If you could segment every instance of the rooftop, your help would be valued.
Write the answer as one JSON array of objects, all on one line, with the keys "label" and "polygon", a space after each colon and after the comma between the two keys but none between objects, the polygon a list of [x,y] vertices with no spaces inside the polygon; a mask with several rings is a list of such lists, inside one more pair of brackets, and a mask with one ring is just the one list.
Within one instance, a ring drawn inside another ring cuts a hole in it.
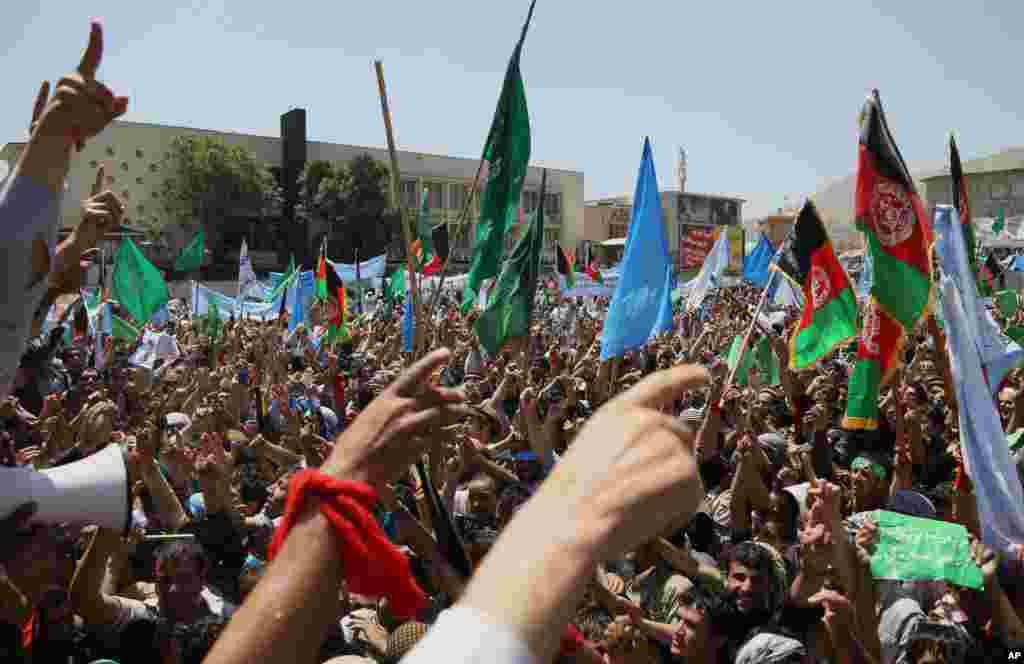
[{"label": "rooftop", "polygon": [[[1024,170],[1024,147],[1011,147],[991,155],[962,162],[963,172],[968,175],[973,174],[1019,170]],[[924,173],[918,178],[925,181],[937,178],[948,177],[950,173],[947,165],[941,169]]]}]

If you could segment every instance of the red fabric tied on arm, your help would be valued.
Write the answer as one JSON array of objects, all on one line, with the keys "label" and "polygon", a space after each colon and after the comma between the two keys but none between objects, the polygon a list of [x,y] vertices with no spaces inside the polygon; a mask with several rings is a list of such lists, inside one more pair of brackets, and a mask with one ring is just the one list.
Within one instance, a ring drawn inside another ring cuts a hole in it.
[{"label": "red fabric tied on arm", "polygon": [[375,490],[365,483],[339,480],[315,470],[305,470],[296,474],[291,481],[282,522],[276,531],[268,551],[270,561],[275,558],[298,517],[307,498],[312,496],[320,500],[320,511],[332,525],[342,550],[343,572],[350,591],[363,595],[389,598],[389,611],[401,618],[412,618],[428,604],[426,596],[416,583],[411,573],[408,561],[388,539],[374,517],[372,510],[378,500]]}]

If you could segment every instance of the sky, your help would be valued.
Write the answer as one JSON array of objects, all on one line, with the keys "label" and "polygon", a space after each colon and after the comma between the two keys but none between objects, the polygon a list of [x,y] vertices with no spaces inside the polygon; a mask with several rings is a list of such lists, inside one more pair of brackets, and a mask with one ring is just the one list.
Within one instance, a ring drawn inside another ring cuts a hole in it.
[{"label": "sky", "polygon": [[[1020,144],[1024,89],[1016,76],[1021,54],[1010,34],[1024,24],[1024,3],[1005,0],[941,3],[924,0],[790,0],[773,3],[727,0],[708,2],[539,0],[521,60],[533,133],[531,163],[583,171],[587,199],[632,193],[645,135],[651,138],[661,188],[675,187],[674,166],[679,145],[688,150],[688,190],[746,197],[745,219],[766,213],[829,179],[851,174],[855,164],[858,111],[871,88],[878,87],[896,140],[909,163],[943,163],[947,132],[955,130],[965,159]],[[402,149],[478,158],[493,115],[505,69],[528,9],[528,1],[363,2],[224,0],[140,2],[93,0],[88,3],[18,1],[6,3],[0,25],[6,102],[0,108],[0,143],[23,140],[40,80],[55,80],[78,64],[93,15],[104,20],[106,49],[98,77],[131,99],[127,120],[277,136],[280,114],[295,106],[307,108],[309,140],[378,146],[386,144],[372,61],[383,60],[398,146]]]}]

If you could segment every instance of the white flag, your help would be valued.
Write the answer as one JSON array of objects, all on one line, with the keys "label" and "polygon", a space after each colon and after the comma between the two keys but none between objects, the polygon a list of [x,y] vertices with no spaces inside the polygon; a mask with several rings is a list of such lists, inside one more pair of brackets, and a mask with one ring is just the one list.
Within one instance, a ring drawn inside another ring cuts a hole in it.
[{"label": "white flag", "polygon": [[243,238],[240,253],[238,282],[239,286],[238,295],[238,300],[243,300],[249,293],[250,289],[259,285],[257,278],[251,264],[248,254],[247,243]]}]

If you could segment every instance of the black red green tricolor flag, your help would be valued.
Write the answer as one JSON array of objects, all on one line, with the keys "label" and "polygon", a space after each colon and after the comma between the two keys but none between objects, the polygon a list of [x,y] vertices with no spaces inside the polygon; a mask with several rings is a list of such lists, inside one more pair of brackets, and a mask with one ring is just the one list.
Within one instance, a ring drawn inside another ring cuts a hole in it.
[{"label": "black red green tricolor flag", "polygon": [[803,291],[805,305],[803,314],[790,340],[790,369],[800,369],[812,366],[839,346],[857,335],[857,301],[849,280],[834,252],[825,227],[814,204],[808,200],[799,213],[791,236],[778,261],[772,266]]},{"label": "black red green tricolor flag", "polygon": [[952,189],[952,198],[953,204],[957,211],[960,220],[971,271],[977,280],[978,272],[976,249],[976,237],[969,202],[967,184],[963,174],[962,164],[955,139],[951,133],[949,140],[949,154]]},{"label": "black red green tricolor flag", "polygon": [[348,338],[347,323],[347,311],[345,291],[343,283],[338,276],[332,264],[326,260],[325,248],[322,248],[318,264],[316,279],[317,292],[329,302],[333,301],[328,308],[328,343],[343,341]]},{"label": "black red green tricolor flag", "polygon": [[898,356],[907,334],[927,312],[931,296],[932,268],[931,254],[932,230],[925,209],[887,124],[878,92],[876,89],[865,103],[862,113],[855,192],[856,225],[864,234],[874,271],[874,278],[857,353],[858,358],[850,380],[846,416],[843,421],[844,429],[877,429],[879,387],[890,378],[897,367]]},{"label": "black red green tricolor flag", "polygon": [[562,247],[558,245],[557,262],[557,272],[565,278],[566,287],[571,288],[575,286],[575,268],[573,259],[571,259]]}]

